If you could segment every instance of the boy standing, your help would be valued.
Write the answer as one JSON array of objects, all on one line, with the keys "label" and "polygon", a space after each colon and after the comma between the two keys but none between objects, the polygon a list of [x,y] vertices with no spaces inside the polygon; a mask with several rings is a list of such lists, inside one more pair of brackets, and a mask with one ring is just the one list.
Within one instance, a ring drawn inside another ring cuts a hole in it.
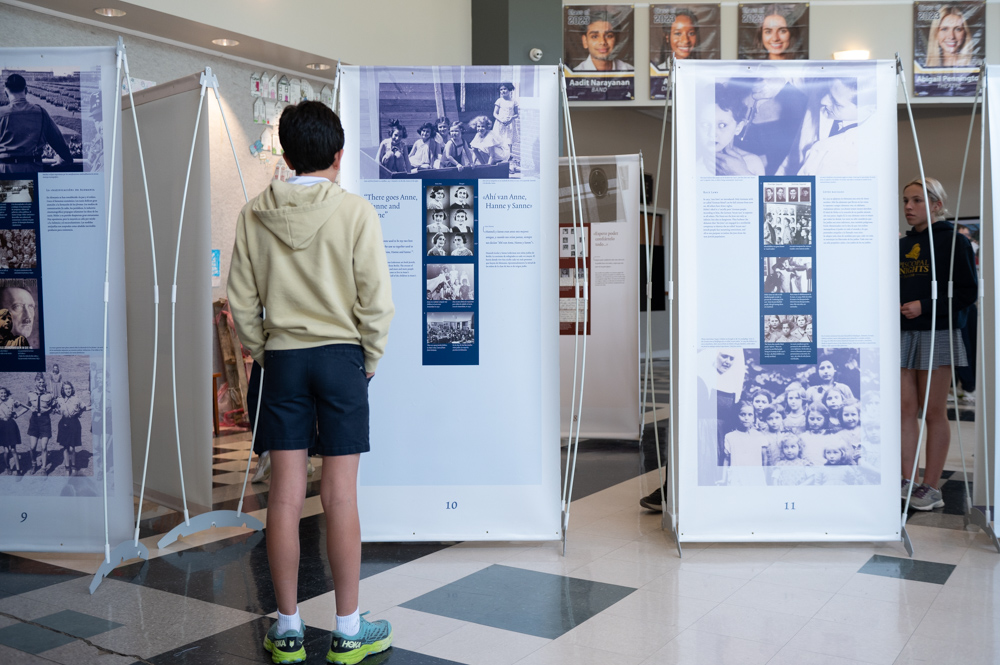
[{"label": "boy standing", "polygon": [[368,451],[368,384],[384,351],[394,309],[379,219],[373,207],[362,198],[345,192],[335,183],[343,155],[344,133],[338,117],[321,102],[306,102],[285,108],[278,127],[286,164],[299,174],[286,182],[274,181],[240,212],[228,286],[233,318],[242,343],[265,371],[257,435],[270,451],[272,470],[266,530],[269,563],[278,606],[278,621],[270,628],[263,644],[275,663],[295,663],[305,661],[304,628],[297,607],[299,552],[298,526],[306,490],[307,450],[314,445],[323,456],[321,499],[327,523],[327,548],[336,595],[337,618],[326,660],[335,663],[356,663],[369,654],[387,650],[393,638],[387,621],[368,622],[358,614],[361,546],[356,486],[360,454]]}]

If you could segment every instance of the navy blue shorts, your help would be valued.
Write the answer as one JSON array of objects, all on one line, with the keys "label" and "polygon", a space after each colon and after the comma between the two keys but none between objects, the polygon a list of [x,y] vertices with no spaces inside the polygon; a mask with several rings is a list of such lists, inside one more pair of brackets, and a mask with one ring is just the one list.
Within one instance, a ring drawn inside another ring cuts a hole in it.
[{"label": "navy blue shorts", "polygon": [[325,456],[349,455],[369,451],[369,422],[368,383],[364,367],[364,355],[361,346],[350,344],[336,344],[313,348],[265,351],[264,377],[257,436],[268,450],[293,450],[315,448],[314,453]]}]

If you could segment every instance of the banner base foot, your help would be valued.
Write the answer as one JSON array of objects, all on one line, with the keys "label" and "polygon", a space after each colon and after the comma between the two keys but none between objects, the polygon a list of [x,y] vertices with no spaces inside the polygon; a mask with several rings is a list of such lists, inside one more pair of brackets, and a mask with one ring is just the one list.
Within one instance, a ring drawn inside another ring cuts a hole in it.
[{"label": "banner base foot", "polygon": [[128,540],[116,546],[111,552],[109,558],[102,563],[95,575],[89,587],[90,594],[93,594],[105,577],[109,574],[119,565],[125,561],[140,558],[147,561],[149,557],[148,548],[139,542],[138,546],[133,540]]},{"label": "banner base foot", "polygon": [[230,510],[208,512],[191,518],[188,523],[181,523],[162,537],[157,543],[157,547],[161,549],[173,543],[181,537],[186,536],[215,527],[243,527],[253,530],[263,530],[264,526],[259,520],[245,513],[240,513]]},{"label": "banner base foot", "polygon": [[999,554],[1000,552],[1000,543],[989,521],[984,513],[980,510],[972,506],[968,506],[967,511],[963,517],[965,526],[973,525],[979,528],[985,533]]},{"label": "banner base foot", "polygon": [[565,511],[563,511],[562,516],[562,525],[563,525],[561,538],[562,548],[562,554],[565,558],[566,554],[567,536],[568,525],[567,520],[567,516]]},{"label": "banner base foot", "polygon": [[903,545],[907,552],[912,559],[914,552],[913,547],[905,527],[904,525],[901,529],[901,537]]}]

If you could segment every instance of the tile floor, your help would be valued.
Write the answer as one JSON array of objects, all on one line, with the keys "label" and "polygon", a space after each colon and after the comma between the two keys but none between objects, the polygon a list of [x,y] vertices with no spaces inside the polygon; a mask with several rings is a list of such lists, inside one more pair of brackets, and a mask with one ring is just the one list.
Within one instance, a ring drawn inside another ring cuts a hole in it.
[{"label": "tile floor", "polygon": [[[1000,557],[981,533],[963,530],[954,504],[961,499],[961,484],[952,477],[947,508],[918,516],[908,528],[917,552],[910,560],[899,543],[777,544],[686,544],[681,560],[658,515],[638,508],[638,499],[657,486],[651,426],[642,442],[585,442],[581,445],[566,556],[558,543],[364,544],[361,588],[363,608],[394,623],[394,648],[364,663],[524,665],[601,664],[848,665],[856,663],[1000,664]],[[239,664],[271,662],[259,646],[276,610],[267,571],[265,533],[216,528],[157,551],[154,541],[178,522],[174,512],[144,505],[142,534],[152,559],[119,567],[91,596],[87,590],[100,555],[0,554],[0,662],[30,665]],[[325,530],[313,481],[301,529],[300,611],[307,624],[306,642],[310,663],[324,662],[334,598],[323,546]],[[245,435],[216,439],[216,509],[236,503],[242,478],[228,467],[248,449]],[[267,485],[253,485],[245,507],[260,519],[266,514]]]}]

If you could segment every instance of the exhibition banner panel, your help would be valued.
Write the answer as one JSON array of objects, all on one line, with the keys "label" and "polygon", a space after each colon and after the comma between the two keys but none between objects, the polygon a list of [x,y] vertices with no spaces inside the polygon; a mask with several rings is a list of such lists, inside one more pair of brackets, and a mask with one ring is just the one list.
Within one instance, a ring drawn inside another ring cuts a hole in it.
[{"label": "exhibition banner panel", "polygon": [[[133,512],[130,449],[128,388],[125,357],[125,309],[119,141],[111,222],[111,247],[107,371],[103,368],[105,275],[113,117],[118,99],[114,47],[96,48],[0,49],[0,76],[9,91],[0,98],[0,490],[4,507],[0,514],[0,550],[101,551],[104,545],[103,464],[107,466],[109,537],[117,542],[129,537]],[[106,416],[108,442],[101,441]],[[106,387],[107,409],[101,400]]]},{"label": "exhibition banner panel", "polygon": [[386,353],[371,384],[371,453],[364,455],[360,480],[363,537],[367,540],[433,540],[554,539],[559,537],[559,394],[557,225],[558,207],[558,70],[554,67],[346,67],[341,76],[341,110],[346,139],[341,181],[346,190],[366,197],[380,214],[396,309]]},{"label": "exhibition banner panel", "polygon": [[[996,218],[997,203],[996,192],[1000,192],[1000,165],[993,160],[993,155],[1000,155],[1000,67],[989,64],[986,68],[986,101],[988,129],[990,143],[989,147],[991,163],[990,168],[993,197],[993,217]],[[994,467],[990,470],[993,475],[993,485],[990,489],[994,506],[987,506],[991,510],[995,510],[996,503],[995,494],[995,488],[1000,486],[995,480],[1000,477],[1000,458],[995,454],[1000,447],[994,446],[993,451],[993,461]],[[996,258],[1000,243],[994,230],[992,234],[993,246],[993,256]],[[994,394],[995,413],[1000,413],[1000,394]],[[994,370],[1000,366],[1000,360],[997,360]],[[996,311],[996,300],[994,299],[994,311]],[[993,517],[994,523],[996,519],[994,511]],[[990,445],[988,440],[985,445]],[[1000,339],[999,334],[996,339]],[[985,382],[985,378],[980,379]]]},{"label": "exhibition banner panel", "polygon": [[[576,158],[580,197],[576,201],[577,220],[582,219],[579,242],[574,224],[574,207],[569,158],[560,159],[559,186],[559,235],[558,240],[561,426],[562,436],[567,437],[576,431],[572,402],[574,375],[579,380],[586,373],[579,436],[590,438],[637,440],[641,435],[638,322],[640,218],[639,209],[639,190],[642,185],[639,155]],[[583,354],[583,334],[587,341],[585,365]],[[577,389],[576,396],[578,410],[581,391]]]},{"label": "exhibition banner panel", "polygon": [[975,95],[986,46],[986,3],[982,1],[967,2],[914,2],[914,95],[919,96],[957,96],[971,97]]},{"label": "exhibition banner panel", "polygon": [[697,59],[719,60],[721,56],[720,14],[721,4],[654,4],[649,6],[649,45],[650,99],[665,99],[671,56],[676,60]]},{"label": "exhibition banner panel", "polygon": [[583,101],[618,101],[635,99],[634,70],[635,64],[634,5],[577,5],[564,7],[564,65],[568,99]]},{"label": "exhibition banner panel", "polygon": [[679,455],[679,535],[687,541],[733,541],[886,540],[899,538],[899,409],[897,234],[897,173],[895,68],[891,61],[854,63],[678,63],[677,100],[678,219],[694,221],[678,224],[677,399]]}]

